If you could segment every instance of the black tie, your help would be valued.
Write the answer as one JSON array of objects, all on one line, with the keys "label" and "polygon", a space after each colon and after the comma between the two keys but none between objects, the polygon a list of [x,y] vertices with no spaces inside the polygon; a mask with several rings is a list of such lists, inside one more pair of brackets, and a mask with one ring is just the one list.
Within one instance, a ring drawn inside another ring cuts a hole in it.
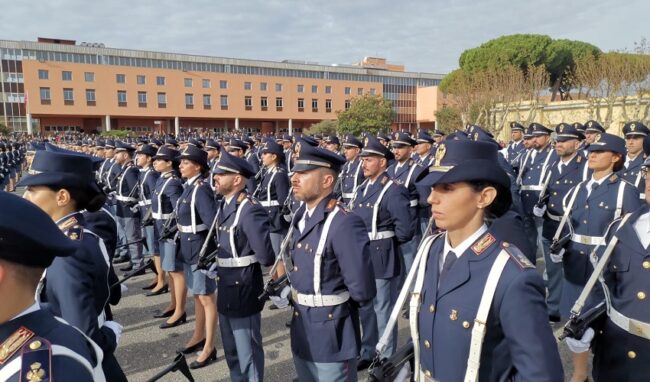
[{"label": "black tie", "polygon": [[597,190],[599,186],[599,183],[595,183],[597,182],[593,183],[591,189],[592,187],[592,192]]},{"label": "black tie", "polygon": [[457,258],[456,254],[452,251],[449,251],[446,256],[440,274],[439,280],[443,280],[446,275],[452,267],[455,262],[456,262]]}]

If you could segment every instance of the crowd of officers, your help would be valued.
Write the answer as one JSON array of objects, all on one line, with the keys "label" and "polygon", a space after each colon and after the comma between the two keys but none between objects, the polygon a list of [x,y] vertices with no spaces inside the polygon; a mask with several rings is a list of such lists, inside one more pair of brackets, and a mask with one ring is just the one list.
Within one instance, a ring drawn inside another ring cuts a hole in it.
[{"label": "crowd of officers", "polygon": [[[608,133],[596,120],[583,124],[560,123],[552,130],[536,122],[525,127],[513,121],[511,142],[502,148],[488,131],[473,124],[446,136],[439,130],[356,136],[283,136],[278,137],[154,136],[116,140],[84,136],[60,136],[55,139],[13,139],[0,142],[0,184],[12,192],[17,185],[26,187],[24,198],[37,205],[49,218],[8,193],[0,196],[0,299],[15,285],[30,285],[24,301],[0,315],[0,380],[25,380],[27,373],[52,373],[54,380],[67,380],[73,371],[77,380],[127,381],[114,355],[123,329],[110,312],[126,289],[112,267],[118,264],[129,277],[143,275],[150,264],[156,271],[146,296],[169,294],[168,306],[155,314],[162,330],[187,323],[186,301],[189,290],[194,301],[195,330],[178,353],[199,355],[188,367],[201,368],[217,361],[216,334],[217,326],[232,381],[260,381],[265,378],[261,312],[269,298],[272,310],[291,308],[291,349],[299,381],[357,381],[357,370],[369,369],[376,380],[393,380],[393,374],[407,370],[416,381],[563,381],[564,374],[552,328],[555,323],[568,321],[573,333],[565,339],[573,355],[573,382],[588,379],[589,349],[594,353],[592,376],[596,381],[650,380],[650,313],[646,293],[650,293],[650,220],[647,169],[650,164],[650,130],[640,122],[625,123],[622,138]],[[55,316],[80,329],[69,335],[48,337],[43,326],[62,325]],[[409,319],[410,335],[405,349],[397,347],[397,316]],[[537,258],[544,257],[543,278],[535,268]],[[3,275],[16,268],[15,282]]]}]

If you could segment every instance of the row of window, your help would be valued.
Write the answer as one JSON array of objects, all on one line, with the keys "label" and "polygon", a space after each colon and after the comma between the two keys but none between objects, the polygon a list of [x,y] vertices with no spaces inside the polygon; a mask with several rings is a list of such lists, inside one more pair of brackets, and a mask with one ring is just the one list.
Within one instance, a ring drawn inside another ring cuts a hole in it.
[{"label": "row of window", "polygon": [[[47,87],[40,87],[40,99],[42,104],[51,104],[51,90]],[[64,104],[69,105],[74,104],[74,90],[71,88],[63,88],[63,95]],[[94,106],[96,102],[96,93],[95,89],[85,89],[86,101],[88,105]],[[122,90],[117,90],[117,97],[118,106],[127,106],[127,92]],[[147,92],[137,92],[138,105],[141,107],[146,107],[148,102]],[[163,92],[157,92],[157,102],[160,107],[166,107],[167,101],[167,94]],[[190,93],[186,93],[184,99],[187,108],[193,108],[194,104],[194,94]],[[212,107],[212,96],[205,93],[202,97],[204,109]],[[251,110],[253,106],[253,96],[244,96],[244,105],[247,110]],[[228,95],[220,95],[220,108],[226,108],[229,106]],[[275,107],[280,110],[285,106],[283,97],[275,97]],[[268,110],[268,97],[260,97],[260,107],[264,110]],[[298,111],[304,111],[305,103],[305,98],[298,98],[297,103]],[[311,99],[311,105],[312,111],[317,111],[319,107],[319,99]],[[332,108],[332,99],[325,99],[325,108],[327,112],[331,112]],[[351,104],[351,100],[345,100],[345,109],[349,108]]]},{"label": "row of window", "polygon": [[[49,80],[49,71],[45,69],[38,69],[38,76],[40,80]],[[62,71],[62,81],[72,81],[73,76],[71,71]],[[94,82],[94,72],[84,72],[84,78],[85,82]],[[126,74],[116,74],[116,82],[119,84],[126,84]],[[146,85],[146,75],[136,75],[136,83],[139,85]],[[166,83],[166,78],[163,76],[156,76],[156,84],[163,87]],[[184,78],[184,87],[193,87],[193,78]],[[211,88],[211,79],[202,79],[202,88]],[[228,80],[219,80],[219,89],[228,89]],[[268,91],[268,83],[260,81],[259,86],[260,91]],[[275,92],[282,92],[284,88],[283,83],[275,83]],[[311,85],[311,94],[317,94],[319,90],[319,85]],[[298,84],[296,90],[299,93],[305,93],[305,85]],[[252,82],[246,81],[244,84],[244,90],[252,90]],[[332,94],[332,86],[326,85],[324,89],[325,94]],[[352,95],[352,87],[345,87],[344,90],[345,95]],[[356,95],[363,96],[364,88],[356,88]],[[368,91],[372,95],[376,95],[376,90],[372,88]]]}]

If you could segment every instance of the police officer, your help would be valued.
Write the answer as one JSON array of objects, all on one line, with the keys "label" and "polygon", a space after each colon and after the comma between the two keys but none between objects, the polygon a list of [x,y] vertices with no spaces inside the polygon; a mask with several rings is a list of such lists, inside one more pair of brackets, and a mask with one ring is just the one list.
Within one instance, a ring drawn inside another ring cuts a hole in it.
[{"label": "police officer", "polygon": [[621,178],[631,184],[639,190],[641,200],[645,201],[645,186],[641,176],[641,166],[644,161],[643,146],[644,138],[650,134],[650,130],[642,122],[629,122],[624,125],[623,130],[626,142],[627,155],[625,156],[624,168],[618,173]]},{"label": "police officer", "polygon": [[299,381],[357,381],[356,366],[360,343],[359,304],[371,303],[376,293],[368,245],[367,231],[362,220],[339,205],[333,195],[333,188],[344,160],[340,156],[325,149],[298,142],[295,147],[297,156],[293,170],[292,185],[296,198],[304,203],[293,218],[289,256],[285,259],[291,286],[293,309],[291,329],[291,346]]},{"label": "police officer", "polygon": [[[374,350],[379,334],[384,332],[391,311],[396,301],[402,269],[399,246],[413,239],[415,231],[415,222],[410,213],[411,198],[407,189],[393,182],[386,172],[389,160],[394,159],[394,155],[373,136],[366,136],[364,143],[364,148],[361,155],[363,162],[362,167],[366,180],[357,189],[354,197],[350,203],[351,211],[361,217],[365,224],[370,243],[370,255],[373,266],[377,293],[373,302],[361,306],[361,316],[363,332],[363,342],[359,369],[367,368],[374,355]],[[391,356],[395,349],[397,338],[395,331],[384,356]]]},{"label": "police officer", "polygon": [[71,239],[79,242],[78,248],[73,256],[55,259],[45,273],[43,290],[40,296],[50,311],[80,329],[97,343],[104,353],[103,369],[108,381],[127,381],[114,355],[122,330],[121,324],[111,321],[106,321],[104,310],[110,295],[108,282],[109,266],[109,258],[102,240],[93,232],[88,229],[81,210],[96,211],[103,205],[105,198],[95,181],[92,160],[87,156],[67,154],[48,151],[37,151],[29,171],[30,175],[23,178],[18,185],[26,187],[24,197],[46,211],[64,233]]},{"label": "police officer", "polygon": [[246,194],[245,189],[246,179],[255,175],[253,168],[246,160],[224,153],[213,170],[216,190],[223,196],[216,215],[215,237],[218,247],[216,262],[217,284],[220,295],[218,301],[219,323],[224,350],[232,381],[262,381],[264,373],[264,353],[262,345],[261,324],[261,313],[264,303],[257,298],[263,291],[263,278],[261,265],[267,266],[273,263],[275,256],[269,237],[270,227],[266,211],[257,201]]},{"label": "police officer", "polygon": [[426,131],[420,131],[417,136],[413,159],[420,165],[427,168],[429,164],[433,159],[431,152],[434,142],[434,138],[429,135]]},{"label": "police officer", "polygon": [[505,157],[508,162],[515,170],[518,170],[520,156],[524,153],[526,149],[523,142],[524,126],[517,122],[511,122],[510,126],[511,128],[511,141],[507,148]]},{"label": "police officer", "polygon": [[351,200],[356,189],[364,180],[363,172],[361,168],[361,160],[359,156],[360,153],[363,148],[363,143],[353,135],[349,134],[344,137],[343,146],[344,154],[346,162],[341,171],[340,178],[341,199],[345,205]]},{"label": "police officer", "polygon": [[585,143],[583,148],[584,152],[583,152],[586,157],[588,157],[588,148],[590,144],[597,140],[598,136],[606,132],[605,128],[597,121],[593,120],[589,120],[582,126],[584,130],[585,139]]},{"label": "police officer", "polygon": [[[588,166],[593,171],[591,177],[572,188],[564,197],[563,205],[565,225],[561,221],[554,239],[557,243],[560,237],[571,235],[564,249],[550,255],[552,262],[563,262],[564,278],[560,308],[560,312],[563,317],[568,318],[570,309],[586,282],[593,269],[587,257],[595,247],[601,244],[607,228],[610,223],[624,214],[636,210],[640,205],[638,190],[619,178],[615,173],[623,167],[625,151],[625,141],[620,137],[604,133],[596,137],[587,149],[589,153]],[[583,380],[587,375],[588,354],[574,354],[574,380]]]},{"label": "police officer", "polygon": [[562,264],[551,261],[550,254],[550,247],[563,215],[563,199],[571,189],[586,179],[588,172],[587,162],[579,148],[584,136],[578,129],[565,123],[560,123],[555,127],[556,137],[555,151],[559,159],[551,165],[544,181],[544,196],[540,196],[540,200],[534,208],[535,215],[544,219],[542,234],[542,242],[545,261],[546,285],[548,292],[547,301],[549,320],[553,322],[560,322],[560,300],[562,288]]},{"label": "police officer", "polygon": [[[208,139],[205,144],[204,148],[207,153],[208,162],[208,166],[212,172],[215,167],[220,155],[220,151],[221,147],[218,142],[213,139]],[[213,182],[213,179],[209,179],[209,184],[213,191],[215,190]]]},{"label": "police officer", "polygon": [[433,164],[418,182],[422,185],[432,187],[429,200],[436,225],[447,232],[427,237],[423,243],[421,260],[417,264],[414,292],[411,302],[411,335],[413,339],[415,355],[415,379],[421,381],[473,381],[528,380],[563,381],[562,367],[556,343],[547,320],[542,279],[533,266],[515,246],[494,237],[488,230],[483,220],[489,216],[500,217],[510,206],[509,179],[497,162],[497,147],[491,143],[454,140],[445,142],[438,147]]},{"label": "police officer", "polygon": [[101,366],[101,352],[93,342],[77,329],[56,319],[49,311],[40,307],[34,298],[39,280],[45,268],[49,267],[56,257],[74,256],[77,246],[62,233],[47,214],[31,203],[14,195],[0,191],[0,208],[3,212],[0,216],[0,307],[0,380],[13,382],[50,380],[55,381],[73,380],[78,381],[105,381]]},{"label": "police officer", "polygon": [[[216,207],[212,191],[204,177],[207,172],[207,156],[206,152],[192,145],[188,145],[184,151],[179,155],[181,176],[186,179],[183,192],[178,200],[176,208],[177,225],[179,233],[180,253],[185,273],[187,287],[194,296],[196,323],[194,333],[184,348],[189,348],[203,342],[202,351],[196,360],[190,364],[190,368],[200,368],[216,361],[216,349],[214,345],[214,339],[217,319],[216,298],[216,282],[197,270],[197,266],[201,250],[206,244],[206,253],[210,253],[214,248],[213,242],[208,236],[208,232],[216,212]],[[164,322],[160,328],[170,328],[187,321],[184,313],[178,320]]]},{"label": "police officer", "polygon": [[338,137],[334,135],[330,135],[325,138],[325,148],[335,153],[339,154],[340,152],[340,145],[341,147],[340,141]]},{"label": "police officer", "polygon": [[292,172],[293,162],[293,148],[292,150],[293,141],[291,135],[287,134],[283,134],[280,142],[283,147],[284,153],[286,160],[286,168],[288,173]]}]

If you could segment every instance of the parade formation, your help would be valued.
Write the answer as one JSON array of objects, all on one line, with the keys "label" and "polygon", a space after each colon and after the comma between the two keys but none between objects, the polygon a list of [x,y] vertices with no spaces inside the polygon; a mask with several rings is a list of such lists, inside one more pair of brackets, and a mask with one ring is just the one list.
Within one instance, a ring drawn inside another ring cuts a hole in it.
[{"label": "parade formation", "polygon": [[[500,145],[488,130],[472,124],[446,135],[440,130],[335,136],[305,135],[251,136],[234,131],[226,136],[213,133],[151,134],[119,139],[76,133],[29,136],[16,133],[0,139],[0,236],[0,381],[128,381],[115,355],[124,331],[116,310],[127,279],[152,275],[146,296],[168,295],[165,308],[155,314],[159,324],[147,330],[161,331],[188,323],[188,291],[194,302],[194,330],[163,374],[176,372],[175,380],[192,379],[191,370],[206,368],[225,357],[232,381],[264,381],[263,308],[291,310],[290,340],[297,381],[357,381],[358,371],[367,370],[369,381],[564,381],[565,375],[557,341],[565,341],[571,352],[571,381],[650,381],[650,179],[650,131],[641,121],[626,122],[622,137],[608,133],[597,120],[553,125],[511,123],[511,142]],[[398,339],[398,319],[408,320],[407,338]],[[553,325],[565,325],[561,339],[554,338]],[[199,354],[189,364],[184,356]]]}]

